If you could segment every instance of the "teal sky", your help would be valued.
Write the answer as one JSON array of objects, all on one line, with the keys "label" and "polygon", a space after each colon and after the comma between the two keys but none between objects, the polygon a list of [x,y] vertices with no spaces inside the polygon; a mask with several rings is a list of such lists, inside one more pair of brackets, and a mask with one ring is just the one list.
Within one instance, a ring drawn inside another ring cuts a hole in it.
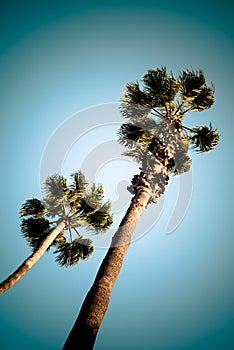
[{"label": "teal sky", "polygon": [[[188,126],[211,123],[221,131],[220,145],[211,153],[203,155],[191,153],[193,161],[192,178],[192,196],[186,215],[180,224],[169,236],[165,231],[172,213],[178,181],[173,179],[167,191],[172,194],[165,197],[161,215],[150,231],[132,244],[113,292],[111,302],[97,339],[95,350],[143,350],[230,350],[234,348],[233,329],[234,324],[233,233],[233,164],[232,160],[233,140],[233,19],[230,1],[179,1],[88,1],[13,1],[1,6],[0,17],[1,34],[0,38],[1,154],[1,186],[2,202],[1,219],[0,278],[4,280],[31,252],[20,234],[20,224],[18,213],[22,203],[28,198],[41,196],[40,177],[43,157],[51,138],[78,112],[99,105],[118,102],[125,83],[139,79],[146,69],[164,65],[176,75],[178,71],[191,67],[201,67],[205,72],[208,81],[215,83],[216,103],[209,111],[188,115],[186,122]],[[57,350],[61,348],[72,326],[84,297],[91,285],[106,250],[97,248],[92,258],[72,269],[62,269],[55,262],[52,252],[45,255],[22,280],[0,298],[1,349]],[[69,172],[74,158],[74,150],[81,152],[72,166],[79,168],[85,145],[84,139],[70,150],[63,165],[65,172]],[[91,133],[86,141],[94,147],[112,139],[113,128],[105,127],[102,135]],[[110,197],[116,198],[116,187],[111,194],[111,181],[116,171],[114,164],[108,167],[110,178],[103,176]],[[88,120],[80,118],[81,129]],[[126,170],[123,180],[127,181]],[[152,207],[149,212],[154,216]]]}]

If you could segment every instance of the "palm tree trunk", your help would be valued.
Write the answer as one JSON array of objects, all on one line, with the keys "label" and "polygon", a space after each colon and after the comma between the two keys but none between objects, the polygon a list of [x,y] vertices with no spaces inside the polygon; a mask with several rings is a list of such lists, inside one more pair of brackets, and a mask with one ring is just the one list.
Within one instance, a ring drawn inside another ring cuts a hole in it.
[{"label": "palm tree trunk", "polygon": [[165,187],[169,180],[168,169],[175,167],[174,158],[180,144],[181,136],[180,138],[181,124],[179,120],[175,126],[170,120],[161,125],[161,135],[159,140],[156,136],[149,145],[142,160],[142,165],[140,175],[135,175],[132,180],[132,185],[130,188],[134,195],[130,205],[119,227],[112,240],[112,243],[100,267],[95,280],[84,301],[76,321],[64,345],[63,350],[72,350],[76,349],[83,350],[92,350],[94,346],[95,340],[109,303],[112,289],[121,269],[124,258],[130,245],[131,239],[140,217],[147,205],[151,202],[156,203],[156,199],[165,192]]},{"label": "palm tree trunk", "polygon": [[64,223],[63,221],[58,224],[44,240],[40,245],[37,250],[30,255],[19,267],[16,271],[12,274],[0,284],[0,294],[4,293],[7,290],[11,287],[25,275],[28,271],[42,256],[53,242],[54,240],[65,227],[65,221]]},{"label": "palm tree trunk", "polygon": [[146,184],[147,185],[140,185],[130,204],[129,208],[112,240],[112,243],[100,267],[95,280],[85,299],[77,319],[64,345],[63,350],[79,349],[80,350],[89,350],[93,349],[94,344],[98,331],[106,312],[109,302],[112,289],[121,269],[124,258],[130,245],[132,236],[140,217],[148,203],[150,196],[150,186]]}]

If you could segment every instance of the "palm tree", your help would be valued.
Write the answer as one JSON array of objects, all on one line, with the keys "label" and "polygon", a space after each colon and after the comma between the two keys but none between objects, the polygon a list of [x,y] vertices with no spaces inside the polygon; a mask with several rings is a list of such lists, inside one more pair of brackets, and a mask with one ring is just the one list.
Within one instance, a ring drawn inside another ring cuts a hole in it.
[{"label": "palm tree", "polygon": [[[71,266],[77,264],[79,260],[86,260],[92,255],[94,248],[91,240],[87,238],[83,238],[78,230],[79,227],[99,233],[105,232],[112,225],[112,217],[110,213],[111,205],[110,201],[102,203],[104,194],[102,185],[98,185],[94,184],[88,188],[88,183],[81,171],[72,174],[72,182],[69,187],[65,178],[58,175],[51,176],[46,179],[44,188],[45,196],[44,202],[35,198],[27,200],[22,206],[19,214],[22,218],[21,229],[24,237],[33,249],[33,253],[21,264],[17,270],[0,284],[0,294],[6,291],[25,275],[25,274],[42,256],[51,246],[55,246],[56,261],[62,266]],[[68,237],[65,235],[68,231]]]},{"label": "palm tree", "polygon": [[93,348],[98,331],[108,306],[112,289],[120,271],[126,253],[129,247],[132,235],[142,213],[149,203],[155,203],[157,199],[164,191],[170,175],[177,175],[189,170],[191,162],[188,152],[190,146],[200,152],[207,152],[211,150],[219,143],[219,133],[210,126],[190,128],[183,125],[183,121],[187,112],[202,111],[211,107],[214,102],[214,86],[207,84],[202,70],[189,69],[180,73],[177,79],[171,73],[167,74],[166,67],[148,70],[143,76],[140,83],[136,82],[127,84],[121,99],[121,106],[120,110],[123,116],[128,122],[121,125],[118,135],[120,143],[127,147],[125,155],[133,158],[140,163],[140,172],[132,178],[132,184],[128,189],[133,195],[130,205],[117,231],[112,239],[112,243],[99,269],[94,282],[84,301],[76,321],[62,349],[66,350],[71,349],[88,350]]}]

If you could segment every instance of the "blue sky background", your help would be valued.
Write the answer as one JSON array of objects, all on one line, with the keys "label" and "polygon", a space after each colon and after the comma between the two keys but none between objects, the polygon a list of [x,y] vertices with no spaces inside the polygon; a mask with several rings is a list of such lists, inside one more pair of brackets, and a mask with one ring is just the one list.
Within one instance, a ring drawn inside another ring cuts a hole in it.
[{"label": "blue sky background", "polygon": [[[200,67],[204,69],[208,82],[213,81],[216,88],[216,104],[208,111],[188,116],[187,125],[207,124],[211,121],[221,132],[221,144],[211,153],[203,155],[193,154],[193,193],[187,213],[180,225],[170,236],[165,233],[172,199],[165,201],[165,207],[160,219],[150,232],[132,244],[113,292],[111,302],[96,342],[95,350],[116,349],[203,350],[230,350],[234,348],[233,329],[234,322],[233,237],[233,161],[233,38],[232,9],[229,1],[216,2],[212,1],[181,2],[167,1],[128,1],[45,1],[10,1],[1,5],[0,18],[1,35],[0,40],[1,162],[1,193],[2,197],[0,262],[2,279],[9,275],[31,253],[20,233],[20,224],[18,213],[22,203],[28,198],[41,196],[40,180],[41,162],[45,148],[55,131],[70,117],[79,111],[100,104],[118,101],[125,83],[138,79],[149,68],[165,65],[175,73],[188,67]],[[44,256],[22,280],[0,298],[1,348],[5,350],[13,349],[50,350],[60,349],[72,326],[84,297],[91,285],[97,270],[105,254],[105,249],[97,249],[91,260],[72,269],[62,269],[55,263],[52,252]],[[104,140],[110,138],[107,131]]]}]

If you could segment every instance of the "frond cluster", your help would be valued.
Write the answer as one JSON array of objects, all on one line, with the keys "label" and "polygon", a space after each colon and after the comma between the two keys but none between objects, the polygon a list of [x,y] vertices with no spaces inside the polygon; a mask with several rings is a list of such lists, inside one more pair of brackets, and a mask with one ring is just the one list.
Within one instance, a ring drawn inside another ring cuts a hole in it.
[{"label": "frond cluster", "polygon": [[28,243],[33,249],[33,251],[37,250],[39,246],[51,231],[50,222],[45,218],[39,217],[41,218],[31,217],[30,215],[30,217],[22,219],[21,226],[21,230],[25,239],[26,239]]},{"label": "frond cluster", "polygon": [[146,164],[148,156],[152,160],[152,152],[161,161],[167,165],[167,171],[175,175],[180,174],[189,170],[191,166],[191,160],[188,154],[189,148],[195,148],[202,152],[207,152],[217,146],[220,138],[219,132],[211,127],[201,126],[192,129],[188,128],[182,124],[184,117],[187,112],[200,111],[210,108],[214,102],[214,86],[207,84],[203,70],[199,69],[188,69],[180,72],[176,79],[172,73],[168,73],[165,66],[160,68],[150,69],[141,77],[141,84],[137,82],[126,84],[125,91],[121,97],[121,104],[120,111],[122,115],[129,122],[121,124],[118,134],[120,144],[126,147],[124,155],[132,158],[142,165],[143,160]]},{"label": "frond cluster", "polygon": [[209,86],[206,82],[205,78],[204,73],[201,69],[196,70],[188,69],[187,71],[183,71],[179,76],[180,88],[180,92],[181,92],[180,96],[181,100],[184,105],[184,107],[192,111],[201,111],[210,108],[214,103],[214,85]]},{"label": "frond cluster", "polygon": [[180,116],[182,119],[188,111],[201,111],[210,108],[214,102],[214,84],[208,85],[205,79],[204,72],[200,69],[195,70],[189,69],[182,71],[176,79],[172,73],[168,73],[165,66],[160,68],[150,69],[141,77],[141,86],[138,81],[136,82],[126,84],[124,93],[122,94],[121,99],[122,104],[120,109],[124,118],[129,118],[135,121],[143,118],[153,111],[160,116],[168,117],[174,115]]},{"label": "frond cluster", "polygon": [[190,136],[190,140],[192,147],[193,148],[197,150],[197,152],[208,152],[215,148],[218,145],[220,137],[220,133],[216,130],[218,129],[213,129],[212,125],[210,123],[210,126],[196,127],[193,130],[194,133]]},{"label": "frond cluster", "polygon": [[[47,210],[45,204],[41,201],[35,198],[26,201],[22,206],[20,213],[20,217],[22,217],[21,227],[21,231],[24,237],[27,241],[29,245],[33,248],[33,251],[37,250],[41,244],[54,227],[50,222],[47,216]],[[62,239],[62,233],[57,237],[53,243],[53,245],[57,244]]]},{"label": "frond cluster", "polygon": [[44,204],[39,200],[35,198],[28,200],[23,204],[21,209],[20,211],[20,215],[21,217],[30,215],[36,218],[40,218],[44,216],[47,210]]},{"label": "frond cluster", "polygon": [[[83,173],[79,171],[71,175],[72,181],[70,185],[67,185],[67,181],[63,176],[55,175],[48,177],[45,182],[44,189],[45,197],[43,202],[34,198],[26,201],[22,206],[19,214],[22,218],[21,229],[24,237],[27,239],[28,243],[35,251],[43,241],[61,220],[65,223],[65,230],[59,234],[52,244],[56,247],[55,253],[58,254],[57,262],[61,265],[67,266],[73,265],[81,259],[85,259],[89,257],[93,251],[92,242],[88,239],[83,238],[78,231],[78,227],[83,227],[90,231],[94,231],[97,233],[104,233],[109,229],[113,222],[113,218],[111,214],[111,203],[108,201],[103,203],[104,193],[102,185],[93,184],[89,187],[86,179]],[[71,237],[69,242],[67,236]],[[76,238],[74,241],[74,234]]]},{"label": "frond cluster", "polygon": [[[180,174],[189,170],[191,165],[191,160],[188,154],[189,140],[185,136],[185,132],[181,135],[177,132],[175,128],[166,121],[161,120],[157,122],[147,116],[141,123],[131,124],[133,123],[126,123],[122,124],[118,132],[119,142],[128,149],[123,154],[128,157],[132,158],[136,161],[141,164],[145,163],[147,157],[152,157],[152,153],[157,158],[159,158],[167,163],[167,170],[174,175]],[[169,151],[164,152],[158,151],[162,146]],[[171,151],[171,161],[165,159],[168,158],[170,149]]]},{"label": "frond cluster", "polygon": [[166,103],[169,103],[174,100],[176,94],[178,93],[180,86],[179,82],[174,78],[172,73],[168,74],[165,66],[160,69],[158,68],[149,70],[143,75],[142,80],[144,87],[145,91],[149,94],[150,98],[150,105],[152,108],[157,107],[162,107],[166,106]]},{"label": "frond cluster", "polygon": [[67,242],[58,246],[55,252],[57,255],[56,260],[59,264],[61,266],[66,266],[64,267],[72,266],[76,265],[79,261],[80,259],[83,260],[87,260],[92,254],[94,250],[92,242],[90,239],[85,239],[79,238],[72,241],[74,242],[69,243]]}]

